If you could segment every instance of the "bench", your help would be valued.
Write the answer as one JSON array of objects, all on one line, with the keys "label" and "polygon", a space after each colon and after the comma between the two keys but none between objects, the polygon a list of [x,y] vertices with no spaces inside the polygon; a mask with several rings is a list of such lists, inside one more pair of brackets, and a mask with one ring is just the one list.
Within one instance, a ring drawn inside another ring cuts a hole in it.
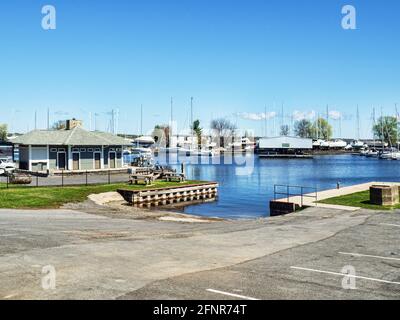
[{"label": "bench", "polygon": [[143,181],[145,185],[151,185],[154,180],[155,180],[155,176],[153,175],[145,175],[137,174],[135,175],[131,175],[130,178],[129,183],[132,184],[138,184],[139,181]]}]

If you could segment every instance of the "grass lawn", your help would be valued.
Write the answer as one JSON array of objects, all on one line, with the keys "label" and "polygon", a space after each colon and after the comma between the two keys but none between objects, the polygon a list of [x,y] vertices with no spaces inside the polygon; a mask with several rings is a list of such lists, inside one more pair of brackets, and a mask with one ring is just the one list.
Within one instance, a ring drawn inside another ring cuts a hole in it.
[{"label": "grass lawn", "polygon": [[85,201],[90,194],[95,194],[113,191],[123,188],[124,189],[128,189],[137,190],[149,188],[161,188],[173,186],[179,186],[204,182],[202,181],[188,181],[181,183],[175,182],[155,181],[152,186],[138,185],[130,185],[126,183],[82,186],[54,187],[41,187],[13,186],[7,190],[5,184],[0,184],[0,208],[4,208],[25,209],[29,208],[33,209],[46,208],[57,208],[66,203],[73,203]]},{"label": "grass lawn", "polygon": [[369,190],[359,192],[347,195],[331,198],[319,201],[317,202],[321,203],[339,205],[359,207],[374,210],[385,210],[400,209],[400,204],[393,206],[382,206],[370,204],[369,200],[370,198]]}]

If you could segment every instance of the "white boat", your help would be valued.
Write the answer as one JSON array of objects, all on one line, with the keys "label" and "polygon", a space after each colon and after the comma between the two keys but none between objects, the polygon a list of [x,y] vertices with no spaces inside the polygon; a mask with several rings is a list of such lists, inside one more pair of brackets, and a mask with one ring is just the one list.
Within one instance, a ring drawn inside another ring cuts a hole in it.
[{"label": "white boat", "polygon": [[394,151],[396,152],[392,152],[392,160],[400,160],[400,152],[398,151]]},{"label": "white boat", "polygon": [[378,151],[374,150],[368,150],[365,155],[367,157],[378,157],[379,153]]},{"label": "white boat", "polygon": [[329,148],[335,149],[339,149],[344,148],[347,146],[347,143],[344,141],[340,139],[335,139],[337,140],[329,141],[328,144]]},{"label": "white boat", "polygon": [[353,149],[359,149],[364,147],[365,145],[363,141],[357,140],[355,140],[351,142],[351,145]]},{"label": "white boat", "polygon": [[325,144],[325,141],[321,139],[319,139],[313,142],[313,147],[317,147],[317,148],[322,146],[322,144]]}]

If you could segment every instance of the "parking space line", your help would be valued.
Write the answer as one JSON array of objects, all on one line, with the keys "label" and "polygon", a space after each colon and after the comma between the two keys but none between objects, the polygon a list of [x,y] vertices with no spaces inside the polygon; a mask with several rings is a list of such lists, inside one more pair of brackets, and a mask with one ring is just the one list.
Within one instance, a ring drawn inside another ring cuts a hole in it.
[{"label": "parking space line", "polygon": [[400,225],[394,224],[382,223],[379,225],[391,226],[396,227],[400,227]]},{"label": "parking space line", "polygon": [[400,258],[387,257],[371,255],[355,253],[339,252],[337,253],[344,255],[348,255],[360,257],[366,257],[379,259],[386,260],[393,260],[400,261]]},{"label": "parking space line", "polygon": [[227,292],[211,289],[207,289],[206,291],[223,295],[239,298],[247,300],[259,300],[259,299],[251,297],[235,294]]},{"label": "parking space line", "polygon": [[340,273],[336,272],[314,269],[299,267],[292,266],[289,268],[305,271],[315,272],[319,273],[335,275],[345,277],[362,279],[372,281],[385,283],[392,284],[400,285],[400,282],[396,282],[385,280],[380,279],[372,278],[361,276],[352,275],[344,273]]}]

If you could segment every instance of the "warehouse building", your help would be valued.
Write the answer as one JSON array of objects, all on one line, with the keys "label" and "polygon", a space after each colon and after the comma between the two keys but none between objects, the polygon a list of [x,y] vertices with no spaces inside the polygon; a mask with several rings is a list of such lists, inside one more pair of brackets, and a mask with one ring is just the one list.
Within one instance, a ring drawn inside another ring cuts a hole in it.
[{"label": "warehouse building", "polygon": [[123,148],[128,144],[126,140],[122,138],[109,133],[99,132],[90,132],[83,129],[81,121],[73,120],[66,120],[66,129],[58,130],[35,130],[18,137],[13,140],[14,145],[19,148],[19,168],[31,171],[59,171],[66,170],[70,171],[91,170],[114,169],[121,168],[124,166],[122,154]]},{"label": "warehouse building", "polygon": [[268,153],[289,154],[304,153],[312,150],[313,146],[312,145],[312,139],[301,138],[297,137],[285,136],[281,136],[277,137],[260,138],[258,144],[258,153]]}]

